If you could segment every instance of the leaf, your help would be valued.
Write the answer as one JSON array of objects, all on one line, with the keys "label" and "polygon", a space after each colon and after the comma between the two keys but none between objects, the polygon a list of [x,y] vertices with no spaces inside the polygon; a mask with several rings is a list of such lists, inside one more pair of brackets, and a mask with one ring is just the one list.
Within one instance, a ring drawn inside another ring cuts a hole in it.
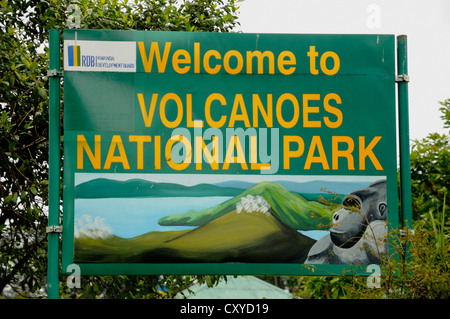
[{"label": "leaf", "polygon": [[35,186],[34,185],[30,187],[30,190],[33,195],[37,195],[38,192]]},{"label": "leaf", "polygon": [[46,100],[48,96],[47,94],[47,90],[43,89],[45,88],[40,87],[39,89],[38,87],[38,94],[41,98]]},{"label": "leaf", "polygon": [[4,202],[6,205],[11,204],[16,204],[17,202],[18,197],[18,193],[16,192],[12,194],[7,196],[4,200]]}]

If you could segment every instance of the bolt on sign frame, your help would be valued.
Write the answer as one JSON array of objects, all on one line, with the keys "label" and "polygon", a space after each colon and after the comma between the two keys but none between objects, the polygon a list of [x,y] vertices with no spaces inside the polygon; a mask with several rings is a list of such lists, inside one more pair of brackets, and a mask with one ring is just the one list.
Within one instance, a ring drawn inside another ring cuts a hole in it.
[{"label": "bolt on sign frame", "polygon": [[[397,59],[399,76],[395,74],[395,36],[386,35],[232,34],[134,31],[64,30],[64,141],[62,270],[65,274],[70,265],[79,265],[82,275],[159,274],[316,275],[367,275],[367,265],[379,262],[378,256],[387,249],[380,238],[387,229],[409,226],[411,221],[410,196],[406,36],[397,37]],[[49,298],[58,298],[58,273],[60,156],[59,152],[60,33],[54,29],[50,33],[50,139]],[[398,204],[395,83],[398,88],[402,215]]]}]

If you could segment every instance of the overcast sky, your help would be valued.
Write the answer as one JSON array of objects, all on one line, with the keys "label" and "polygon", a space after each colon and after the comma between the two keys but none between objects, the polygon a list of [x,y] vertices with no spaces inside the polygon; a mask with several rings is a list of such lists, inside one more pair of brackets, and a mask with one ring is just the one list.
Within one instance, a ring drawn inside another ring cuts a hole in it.
[{"label": "overcast sky", "polygon": [[450,0],[292,0],[244,0],[240,5],[239,16],[240,26],[238,30],[247,33],[308,33],[343,34],[392,34],[396,35],[406,34],[408,38],[408,72],[410,76],[409,91],[409,107],[410,139],[421,139],[434,132],[445,133],[439,110],[439,101],[443,101],[450,97]]}]

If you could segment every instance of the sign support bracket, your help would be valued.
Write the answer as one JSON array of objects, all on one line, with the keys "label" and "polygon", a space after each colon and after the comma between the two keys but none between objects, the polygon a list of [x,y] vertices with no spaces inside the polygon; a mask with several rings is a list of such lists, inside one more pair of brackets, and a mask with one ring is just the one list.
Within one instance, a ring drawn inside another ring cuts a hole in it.
[{"label": "sign support bracket", "polygon": [[50,77],[63,77],[63,72],[55,69],[51,69],[47,71],[47,76]]},{"label": "sign support bracket", "polygon": [[62,233],[62,226],[50,226],[46,227],[46,232],[49,233]]},{"label": "sign support bracket", "polygon": [[396,77],[396,81],[397,83],[404,82],[409,82],[410,80],[409,76],[406,74],[400,74],[402,75],[397,75]]}]

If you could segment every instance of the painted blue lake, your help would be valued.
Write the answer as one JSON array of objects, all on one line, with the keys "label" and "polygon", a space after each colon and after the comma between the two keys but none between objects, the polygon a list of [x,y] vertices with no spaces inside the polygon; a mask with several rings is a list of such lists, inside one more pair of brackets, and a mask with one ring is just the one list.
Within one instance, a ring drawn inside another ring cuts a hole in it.
[{"label": "painted blue lake", "polygon": [[[191,229],[196,227],[176,226],[159,226],[158,220],[166,216],[178,213],[184,213],[192,209],[198,210],[215,206],[232,198],[230,197],[216,196],[218,197],[174,197],[152,198],[126,198],[75,199],[75,230],[78,231],[89,228],[94,228],[107,231],[117,236],[124,238],[130,238],[144,234],[153,231],[167,231]],[[328,233],[328,231],[302,231],[300,232],[314,239],[318,239]]]},{"label": "painted blue lake", "polygon": [[157,221],[163,217],[178,213],[184,213],[192,209],[197,210],[214,206],[232,198],[228,197],[216,196],[218,197],[175,197],[153,198],[126,198],[75,199],[75,227],[84,228],[94,227],[106,230],[117,236],[125,238],[131,238],[152,231],[165,231],[189,229],[194,227],[170,226],[160,226]]}]

